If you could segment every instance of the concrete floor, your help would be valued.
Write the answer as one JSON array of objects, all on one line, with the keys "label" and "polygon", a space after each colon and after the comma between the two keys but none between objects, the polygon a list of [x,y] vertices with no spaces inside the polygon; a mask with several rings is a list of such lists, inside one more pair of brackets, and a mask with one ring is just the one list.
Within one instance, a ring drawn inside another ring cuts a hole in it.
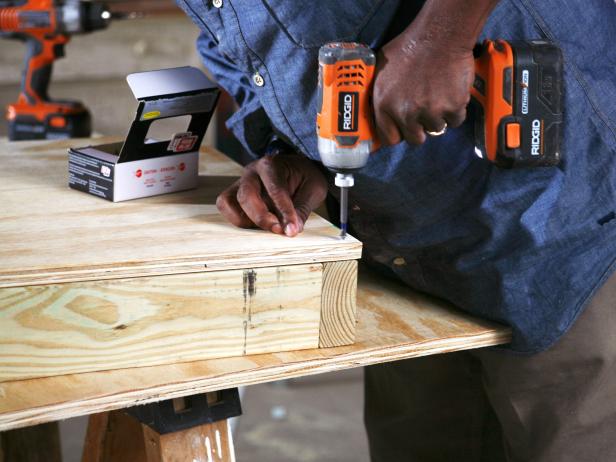
[{"label": "concrete floor", "polygon": [[[244,414],[239,421],[235,437],[235,447],[238,462],[369,462],[369,457],[362,417],[363,395],[363,371],[359,368],[349,371],[325,374],[247,387],[242,402]],[[77,418],[61,422],[62,448],[65,462],[79,462],[80,456],[88,418]]]}]

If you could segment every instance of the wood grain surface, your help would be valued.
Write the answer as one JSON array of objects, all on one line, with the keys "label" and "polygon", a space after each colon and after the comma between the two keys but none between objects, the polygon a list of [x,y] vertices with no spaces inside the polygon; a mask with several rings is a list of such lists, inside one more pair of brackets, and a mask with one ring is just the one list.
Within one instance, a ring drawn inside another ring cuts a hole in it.
[{"label": "wood grain surface", "polygon": [[142,425],[137,419],[120,410],[111,412],[98,413],[90,416],[82,454],[81,462],[147,462],[145,442]]},{"label": "wood grain surface", "polygon": [[242,170],[220,154],[205,148],[200,167],[201,179],[199,189],[115,204],[68,188],[67,183],[67,147],[102,143],[110,140],[70,140],[68,141],[11,143],[0,140],[0,165],[3,175],[0,185],[0,202],[2,206],[0,224],[0,287],[14,287],[94,280],[173,274],[358,259],[361,255],[361,243],[353,238],[339,239],[338,230],[325,220],[313,214],[308,221],[302,234],[292,239],[263,231],[238,229],[227,223],[214,207],[216,195]]},{"label": "wood grain surface", "polygon": [[57,422],[51,422],[35,426],[4,432],[0,434],[0,462],[62,462],[59,426]]},{"label": "wood grain surface", "polygon": [[508,343],[512,334],[507,328],[474,318],[454,309],[446,303],[417,293],[398,283],[361,271],[358,286],[357,313],[358,320],[356,344],[347,346],[199,361],[168,365],[6,382],[0,384],[0,431],[50,421],[126,407],[140,403],[152,402],[232,387],[320,373],[409,358]]},{"label": "wood grain surface", "polygon": [[354,260],[324,263],[323,275],[322,303],[321,316],[321,325],[319,339],[319,347],[323,348],[347,345],[353,343],[355,339],[356,315],[357,269],[358,263]]},{"label": "wood grain surface", "polygon": [[[0,381],[91,371],[162,364],[184,361],[311,348],[318,347],[323,276],[322,264],[311,264],[124,279],[10,288],[0,289]],[[343,297],[332,301],[331,310],[337,310],[335,304],[348,299]],[[356,278],[352,271],[336,281],[344,281],[344,277]],[[337,329],[334,321],[331,328]]]},{"label": "wood grain surface", "polygon": [[[208,424],[204,424],[185,430],[161,435],[147,426],[142,425],[147,457],[147,462],[236,462],[232,434],[228,420],[222,420]],[[128,459],[124,459],[120,456],[118,462],[133,462]]]}]

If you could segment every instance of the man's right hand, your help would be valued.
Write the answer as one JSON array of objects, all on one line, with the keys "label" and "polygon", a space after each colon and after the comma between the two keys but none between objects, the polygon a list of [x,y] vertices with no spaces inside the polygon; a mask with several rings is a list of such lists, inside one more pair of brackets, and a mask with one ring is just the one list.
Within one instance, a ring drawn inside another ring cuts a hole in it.
[{"label": "man's right hand", "polygon": [[466,117],[466,110],[475,73],[473,49],[485,22],[498,0],[426,0],[420,12],[410,25],[398,36],[382,47],[378,55],[373,97],[375,120],[378,137],[383,145],[392,145],[404,140],[412,144],[422,144],[430,132],[443,132],[446,127],[456,127],[462,124]]},{"label": "man's right hand", "polygon": [[239,227],[246,228],[256,227],[276,233],[293,237],[303,230],[304,224],[311,212],[321,204],[327,193],[327,182],[325,177],[317,167],[308,159],[300,154],[283,153],[264,157],[249,164],[240,179],[220,194],[216,203],[218,209],[228,221]]}]

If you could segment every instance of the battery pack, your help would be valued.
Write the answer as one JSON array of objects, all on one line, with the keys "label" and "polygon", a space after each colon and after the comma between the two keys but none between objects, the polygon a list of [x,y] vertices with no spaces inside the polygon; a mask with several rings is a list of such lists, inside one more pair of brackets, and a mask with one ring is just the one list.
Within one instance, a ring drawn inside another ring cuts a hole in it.
[{"label": "battery pack", "polygon": [[42,122],[32,115],[22,114],[16,116],[8,121],[9,135],[9,140],[13,141],[28,140],[57,139],[88,137],[91,135],[91,117],[89,112],[84,109],[83,111],[74,113],[50,113]]},{"label": "battery pack", "polygon": [[477,73],[472,91],[476,122],[475,130],[477,147],[484,156],[504,168],[551,166],[558,165],[562,157],[561,145],[563,116],[563,59],[561,49],[552,43],[542,40],[512,42],[498,41],[484,43],[476,60]]}]

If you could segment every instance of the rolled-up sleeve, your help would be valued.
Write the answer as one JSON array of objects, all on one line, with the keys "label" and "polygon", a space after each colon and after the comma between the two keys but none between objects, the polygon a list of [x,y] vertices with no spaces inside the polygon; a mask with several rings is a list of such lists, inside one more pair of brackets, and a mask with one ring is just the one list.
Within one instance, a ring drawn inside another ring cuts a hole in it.
[{"label": "rolled-up sleeve", "polygon": [[197,41],[197,47],[205,66],[220,86],[232,96],[239,106],[238,111],[226,121],[226,125],[249,153],[256,158],[261,157],[273,135],[272,125],[256,94],[252,89],[249,78],[246,73],[241,71],[231,60],[220,52],[218,45],[209,34],[202,33]]}]

